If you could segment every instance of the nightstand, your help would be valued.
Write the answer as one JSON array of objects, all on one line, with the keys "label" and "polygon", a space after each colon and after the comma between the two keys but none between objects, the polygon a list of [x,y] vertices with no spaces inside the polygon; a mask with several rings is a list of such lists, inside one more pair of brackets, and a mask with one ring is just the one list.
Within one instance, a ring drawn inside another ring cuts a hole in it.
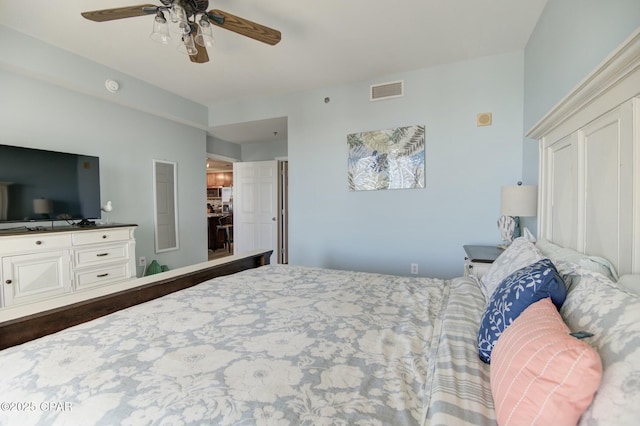
[{"label": "nightstand", "polygon": [[479,279],[488,271],[492,264],[500,255],[504,250],[496,246],[474,245],[464,245],[465,255],[464,276],[474,276]]}]

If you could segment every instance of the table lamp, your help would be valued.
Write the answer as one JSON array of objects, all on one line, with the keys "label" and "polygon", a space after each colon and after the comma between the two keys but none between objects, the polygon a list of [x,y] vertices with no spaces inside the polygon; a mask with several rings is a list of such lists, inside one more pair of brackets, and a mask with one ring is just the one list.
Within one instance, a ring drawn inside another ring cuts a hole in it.
[{"label": "table lamp", "polygon": [[34,213],[41,216],[41,218],[48,219],[50,214],[52,211],[52,201],[48,199],[43,198],[33,199],[33,207]]},{"label": "table lamp", "polygon": [[500,231],[502,240],[505,241],[505,245],[509,245],[513,240],[521,235],[519,220],[520,217],[532,217],[537,215],[537,186],[533,185],[522,185],[521,181],[515,186],[501,186],[501,216],[498,221],[498,227]]}]

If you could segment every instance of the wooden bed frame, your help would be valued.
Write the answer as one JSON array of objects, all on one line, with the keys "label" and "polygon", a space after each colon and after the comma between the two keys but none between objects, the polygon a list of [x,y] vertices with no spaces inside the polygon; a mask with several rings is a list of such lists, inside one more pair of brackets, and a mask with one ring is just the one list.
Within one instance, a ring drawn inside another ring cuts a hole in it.
[{"label": "wooden bed frame", "polygon": [[272,250],[267,250],[224,263],[219,263],[193,271],[163,279],[163,274],[158,274],[158,279],[150,283],[61,307],[6,321],[0,323],[0,350],[45,336],[59,331],[135,305],[140,304],[195,285],[216,277],[227,275],[269,264]]}]

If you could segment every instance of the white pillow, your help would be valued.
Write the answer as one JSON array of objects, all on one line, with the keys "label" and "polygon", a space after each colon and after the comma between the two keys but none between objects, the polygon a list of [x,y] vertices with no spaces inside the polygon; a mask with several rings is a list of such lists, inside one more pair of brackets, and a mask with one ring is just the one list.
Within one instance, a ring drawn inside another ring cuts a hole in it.
[{"label": "white pillow", "polygon": [[602,381],[592,404],[583,415],[579,425],[636,425],[640,416],[640,342],[640,296],[626,291],[601,274],[579,268],[572,272],[576,279],[573,286],[560,310],[561,315],[570,329],[574,331],[585,331],[594,335],[586,340],[600,355],[603,366],[603,374]]},{"label": "white pillow", "polygon": [[514,272],[518,270],[534,263],[544,258],[544,257],[531,241],[526,237],[520,237],[515,239],[493,263],[485,275],[483,275],[480,281],[482,290],[487,301],[488,301],[495,290],[503,280]]},{"label": "white pillow", "polygon": [[601,257],[586,255],[570,248],[562,247],[551,242],[545,239],[540,239],[536,242],[536,246],[544,256],[550,258],[555,264],[559,261],[565,261],[575,263],[585,269],[602,274],[614,282],[618,279],[617,273],[614,266],[607,260]]},{"label": "white pillow", "polygon": [[622,288],[626,290],[634,293],[640,295],[640,274],[630,274],[621,276],[616,283]]}]

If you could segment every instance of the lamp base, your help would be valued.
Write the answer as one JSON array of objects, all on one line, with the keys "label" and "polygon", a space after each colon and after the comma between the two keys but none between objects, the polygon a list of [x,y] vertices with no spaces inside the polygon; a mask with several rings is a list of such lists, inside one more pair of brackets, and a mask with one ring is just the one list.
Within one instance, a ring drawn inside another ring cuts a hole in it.
[{"label": "lamp base", "polygon": [[512,217],[515,223],[514,231],[513,232],[513,236],[512,240],[521,236],[522,236],[520,224],[520,218],[517,216],[513,217]]},{"label": "lamp base", "polygon": [[498,219],[497,224],[500,232],[501,238],[508,245],[517,237],[521,236],[520,222],[519,217],[507,216],[502,216]]}]

